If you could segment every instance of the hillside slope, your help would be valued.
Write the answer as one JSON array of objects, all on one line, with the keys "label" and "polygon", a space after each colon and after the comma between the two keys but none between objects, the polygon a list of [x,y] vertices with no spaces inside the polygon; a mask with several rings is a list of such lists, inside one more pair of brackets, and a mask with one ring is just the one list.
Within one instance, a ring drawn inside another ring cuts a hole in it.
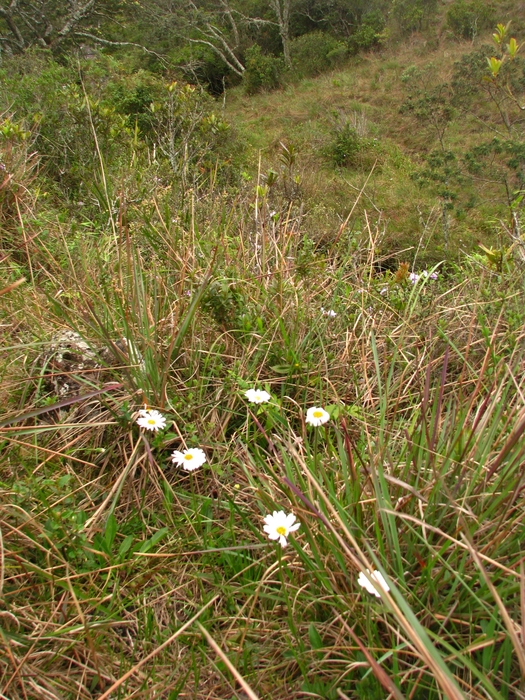
[{"label": "hillside slope", "polygon": [[[432,115],[418,115],[410,107],[410,99],[433,100],[436,94],[452,101],[450,84],[458,70],[459,61],[484,47],[491,52],[491,33],[478,37],[475,43],[455,39],[443,30],[441,36],[433,40],[417,33],[404,42],[385,51],[356,56],[342,69],[286,86],[280,90],[248,97],[238,88],[229,92],[224,99],[226,116],[241,129],[252,150],[253,174],[256,178],[260,159],[261,174],[270,169],[278,170],[281,144],[292,147],[296,155],[295,165],[305,206],[304,228],[317,240],[331,237],[351,210],[363,185],[367,183],[354,214],[353,225],[358,229],[362,226],[364,210],[381,214],[385,233],[383,244],[386,253],[418,248],[418,253],[428,263],[457,258],[461,251],[475,251],[478,241],[487,246],[502,245],[502,226],[508,223],[509,215],[502,184],[490,176],[474,178],[466,171],[465,154],[498,129],[496,108],[492,109],[482,94],[479,106],[451,106],[446,125],[435,124]],[[443,170],[428,168],[429,155],[440,148],[440,125],[444,132],[442,146],[456,158],[457,169],[450,199],[445,206],[441,191],[443,184]],[[337,150],[353,145],[356,152],[343,164]],[[345,136],[357,134],[357,144],[345,142]],[[408,251],[400,256],[411,258]]]}]

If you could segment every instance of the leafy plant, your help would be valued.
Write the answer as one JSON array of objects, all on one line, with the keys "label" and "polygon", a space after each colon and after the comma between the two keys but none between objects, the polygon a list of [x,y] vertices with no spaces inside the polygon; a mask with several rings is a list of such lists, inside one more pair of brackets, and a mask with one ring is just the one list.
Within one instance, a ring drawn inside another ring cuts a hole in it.
[{"label": "leafy plant", "polygon": [[248,95],[252,95],[262,91],[273,90],[279,87],[282,83],[282,77],[284,69],[284,64],[282,60],[269,54],[264,54],[259,45],[255,44],[246,51],[246,68],[243,74],[243,83],[245,90]]},{"label": "leafy plant", "polygon": [[323,32],[313,32],[297,37],[290,42],[290,52],[295,74],[300,77],[307,76],[314,76],[333,68],[342,62],[346,56],[347,52],[345,44],[332,36]]},{"label": "leafy plant", "polygon": [[464,39],[474,40],[479,33],[485,29],[490,28],[494,21],[494,8],[489,4],[475,0],[455,0],[447,10],[446,17],[447,25],[455,35]]}]

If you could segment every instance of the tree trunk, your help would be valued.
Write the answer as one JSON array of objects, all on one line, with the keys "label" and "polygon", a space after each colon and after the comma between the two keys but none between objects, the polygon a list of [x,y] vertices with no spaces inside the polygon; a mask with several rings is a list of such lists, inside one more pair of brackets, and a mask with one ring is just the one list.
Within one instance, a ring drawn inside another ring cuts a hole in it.
[{"label": "tree trunk", "polygon": [[290,43],[289,29],[290,17],[290,10],[291,0],[271,0],[270,4],[276,16],[283,48],[283,53],[286,67],[291,69],[292,65],[289,45]]}]

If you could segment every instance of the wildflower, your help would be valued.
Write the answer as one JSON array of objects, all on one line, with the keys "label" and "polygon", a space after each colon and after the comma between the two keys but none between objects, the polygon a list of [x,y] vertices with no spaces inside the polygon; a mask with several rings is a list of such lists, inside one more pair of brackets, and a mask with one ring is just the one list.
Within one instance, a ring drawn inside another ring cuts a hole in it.
[{"label": "wildflower", "polygon": [[331,309],[328,310],[323,307],[321,307],[322,316],[323,315],[328,316],[333,318],[334,317],[338,314],[333,310]]},{"label": "wildflower", "polygon": [[263,390],[250,389],[245,392],[246,398],[252,403],[259,404],[266,403],[271,399],[271,395],[267,392]]},{"label": "wildflower", "polygon": [[307,410],[306,419],[306,423],[311,425],[317,427],[327,422],[330,418],[330,417],[327,411],[320,407],[312,407]]},{"label": "wildflower", "polygon": [[419,279],[419,275],[413,272],[412,271],[409,275],[409,279],[412,284],[416,284]]},{"label": "wildflower", "polygon": [[380,291],[380,295],[386,295],[388,291],[388,287],[386,286],[384,287],[382,287]]},{"label": "wildflower", "polygon": [[291,532],[295,531],[300,527],[300,523],[295,523],[296,517],[293,513],[286,514],[284,511],[274,511],[273,514],[266,515],[264,519],[265,524],[263,528],[270,540],[279,540],[280,546],[285,547],[287,543],[287,538]]},{"label": "wildflower", "polygon": [[141,409],[139,412],[139,416],[136,422],[141,427],[148,430],[157,431],[166,427],[166,418],[161,413],[156,410],[150,409]]},{"label": "wildflower", "polygon": [[206,461],[206,456],[203,450],[199,448],[192,448],[183,452],[179,451],[174,451],[171,456],[172,458],[172,462],[180,466],[186,471],[190,472],[195,470],[202,466]]},{"label": "wildflower", "polygon": [[[384,577],[380,571],[375,570],[371,573],[369,569],[367,569],[367,572],[371,578],[377,583],[379,588],[386,592],[390,590],[390,589]],[[376,597],[380,597],[380,594],[365,575],[363,572],[360,572],[358,579],[358,584],[364,588],[370,593],[376,596]]]}]

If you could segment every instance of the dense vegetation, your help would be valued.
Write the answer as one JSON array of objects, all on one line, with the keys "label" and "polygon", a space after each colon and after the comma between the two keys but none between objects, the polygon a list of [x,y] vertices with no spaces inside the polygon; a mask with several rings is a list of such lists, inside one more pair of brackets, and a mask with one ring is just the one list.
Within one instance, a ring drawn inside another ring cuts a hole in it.
[{"label": "dense vegetation", "polygon": [[11,700],[89,698],[358,698],[511,700],[525,697],[523,521],[525,394],[523,197],[525,172],[525,59],[519,43],[525,32],[512,6],[457,0],[445,6],[431,0],[355,2],[294,0],[201,2],[101,0],[0,2],[0,313],[3,416],[0,425],[0,695]]}]

